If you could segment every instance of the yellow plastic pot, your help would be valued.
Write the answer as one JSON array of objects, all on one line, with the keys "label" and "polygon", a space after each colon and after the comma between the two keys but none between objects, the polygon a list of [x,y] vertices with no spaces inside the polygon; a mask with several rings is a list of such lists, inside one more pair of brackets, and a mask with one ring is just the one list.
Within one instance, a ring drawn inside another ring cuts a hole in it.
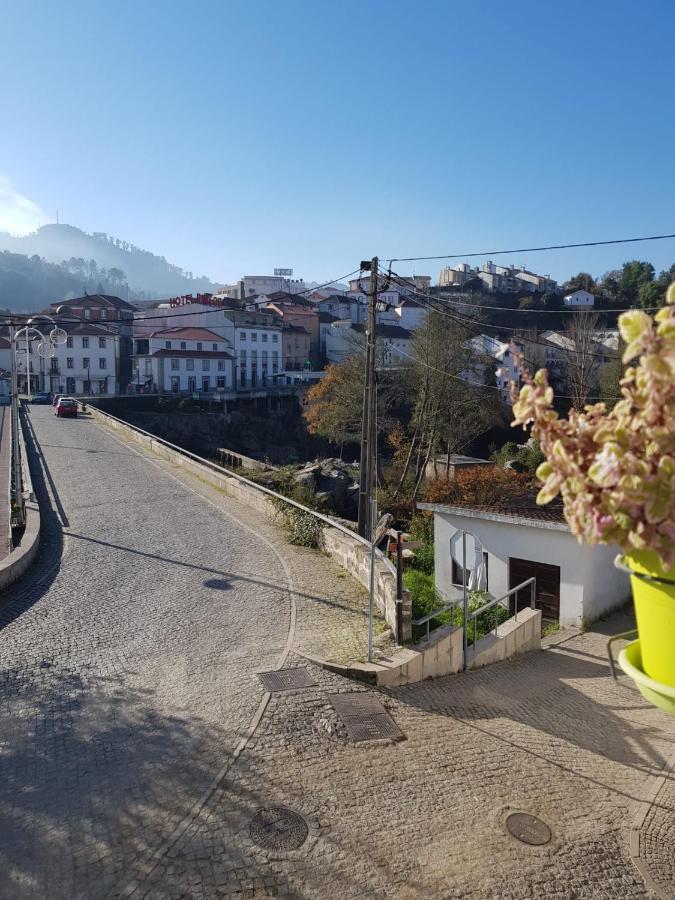
[{"label": "yellow plastic pot", "polygon": [[623,557],[632,571],[631,580],[640,646],[642,670],[648,678],[675,689],[675,566],[668,569],[663,568],[656,553],[652,551],[634,551]]},{"label": "yellow plastic pot", "polygon": [[671,715],[675,716],[675,688],[660,683],[646,676],[643,672],[640,645],[640,640],[636,640],[626,646],[619,655],[619,663],[624,672],[635,682],[639,690],[647,701],[665,711]]}]

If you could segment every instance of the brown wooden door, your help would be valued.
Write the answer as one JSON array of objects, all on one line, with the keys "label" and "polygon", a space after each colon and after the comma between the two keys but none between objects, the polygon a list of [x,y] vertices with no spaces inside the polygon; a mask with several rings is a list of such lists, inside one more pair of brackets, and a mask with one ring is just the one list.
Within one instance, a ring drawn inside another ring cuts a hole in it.
[{"label": "brown wooden door", "polygon": [[[559,620],[560,594],[560,567],[529,560],[514,558],[509,558],[509,590],[531,577],[536,577],[535,606],[541,610],[543,619]],[[529,585],[511,598],[511,613],[515,611],[517,601],[517,610],[530,605],[530,589]]]}]

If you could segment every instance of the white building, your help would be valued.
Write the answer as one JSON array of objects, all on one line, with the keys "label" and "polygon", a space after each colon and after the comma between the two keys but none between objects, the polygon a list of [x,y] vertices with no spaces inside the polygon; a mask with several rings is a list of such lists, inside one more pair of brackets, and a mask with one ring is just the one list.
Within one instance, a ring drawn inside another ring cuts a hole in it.
[{"label": "white building", "polygon": [[[26,341],[19,339],[16,354],[19,389],[26,392],[45,391],[69,395],[88,395],[92,394],[115,395],[119,390],[119,334],[105,326],[84,322],[76,325],[60,325],[68,334],[66,343],[54,346],[54,357],[46,359],[37,354],[37,340],[30,340],[28,355],[26,351]],[[28,360],[28,378],[26,365]]]},{"label": "white building", "polygon": [[579,289],[563,297],[563,304],[568,307],[581,308],[590,308],[594,307],[594,302],[595,298],[593,294],[583,289]]},{"label": "white building", "polygon": [[277,292],[300,293],[306,290],[306,286],[303,279],[294,279],[291,277],[276,275],[245,275],[240,281],[240,297],[245,300],[251,296],[263,294],[272,294]]},{"label": "white building", "polygon": [[[624,603],[630,594],[628,577],[613,566],[618,547],[580,545],[571,533],[560,512],[544,507],[536,507],[533,496],[529,503],[518,506],[505,504],[498,511],[424,503],[417,506],[434,512],[435,556],[435,584],[440,596],[449,601],[462,595],[462,532],[467,533],[467,583],[474,589],[486,591],[490,598],[501,597],[531,577],[536,579],[536,606],[541,609],[544,619],[559,621],[561,625],[583,626]],[[519,591],[519,609],[530,605],[530,587]]]},{"label": "white building", "polygon": [[429,308],[424,306],[413,298],[406,297],[402,297],[398,305],[393,308],[394,322],[407,330],[413,331],[423,326],[428,318],[429,312]]},{"label": "white building", "polygon": [[[428,292],[431,286],[431,277],[424,275],[408,275],[404,276],[396,276],[396,280],[392,284],[393,289],[398,293],[408,296],[413,294],[416,291],[423,292]],[[354,296],[361,294],[367,295],[370,288],[370,275],[363,275],[362,277],[350,279],[348,293]],[[381,289],[387,280],[385,275],[378,276],[378,288]]]},{"label": "white building", "polygon": [[[514,354],[520,349],[511,342],[503,342],[490,335],[481,334],[468,341],[466,346],[480,356],[491,357],[495,364],[495,384],[499,388],[503,402],[510,403],[510,385],[513,380],[519,388],[520,384],[520,375]],[[463,374],[467,381],[474,383],[485,383],[486,378],[485,367],[479,364],[471,369],[467,369]]]},{"label": "white building", "polygon": [[476,277],[478,270],[473,268],[468,263],[460,263],[452,267],[444,267],[440,270],[439,277],[439,286],[443,287],[462,286],[469,280]]},{"label": "white building", "polygon": [[229,347],[229,342],[209,329],[181,326],[157,331],[147,337],[135,338],[134,343],[134,352],[132,360],[135,385],[144,386],[149,392],[204,393],[232,389],[234,381],[233,355]]},{"label": "white building", "polygon": [[[366,344],[365,337],[365,327],[350,320],[339,320],[332,323],[325,337],[325,354],[329,363],[340,363],[350,356],[364,353]],[[378,323],[376,327],[377,355],[379,365],[390,366],[404,362],[410,358],[411,352],[412,333],[398,325],[382,324]]]},{"label": "white building", "polygon": [[481,279],[486,290],[492,292],[516,293],[525,291],[530,292],[557,292],[559,288],[556,281],[551,279],[549,275],[539,275],[528,270],[524,266],[500,265],[488,260],[479,268],[473,268],[466,263],[460,263],[452,267],[445,267],[441,269],[439,276],[439,286],[444,287],[460,287],[473,278]]},{"label": "white building", "polygon": [[147,319],[135,322],[135,337],[146,337],[155,330],[181,325],[208,329],[227,342],[228,348],[235,356],[235,370],[234,374],[235,388],[261,387],[266,384],[271,376],[283,371],[282,348],[282,322],[274,313],[251,311],[243,309],[193,303],[174,308],[163,305],[143,311],[140,315]]}]

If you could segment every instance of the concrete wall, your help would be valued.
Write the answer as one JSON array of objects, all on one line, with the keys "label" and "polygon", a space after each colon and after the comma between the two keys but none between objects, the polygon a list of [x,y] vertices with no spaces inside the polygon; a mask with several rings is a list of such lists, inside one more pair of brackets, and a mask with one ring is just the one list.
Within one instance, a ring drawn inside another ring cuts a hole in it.
[{"label": "concrete wall", "polygon": [[[324,547],[334,560],[344,568],[368,590],[370,582],[370,549],[338,529],[327,527],[324,531]],[[396,576],[394,568],[385,559],[376,560],[375,596],[378,607],[393,633],[396,634]],[[412,599],[409,591],[403,589],[402,599],[403,641],[409,641],[412,636]]]},{"label": "concrete wall", "polygon": [[[401,686],[432,678],[455,674],[463,669],[463,628],[449,625],[433,631],[429,640],[396,652],[391,659],[365,664],[354,663],[348,667],[325,663],[325,667],[342,675],[385,687]],[[541,648],[541,611],[527,608],[498,627],[496,635],[492,633],[479,640],[475,649],[468,647],[467,668],[471,669],[502,661],[514,656]]]},{"label": "concrete wall", "polygon": [[509,619],[497,627],[496,634],[492,632],[478,641],[475,648],[468,647],[467,667],[473,669],[504,660],[541,647],[541,611],[527,608],[520,611],[517,616]]},{"label": "concrete wall", "polygon": [[[229,496],[271,517],[277,515],[270,499],[261,489],[243,482],[225,472],[218,471],[206,464],[192,459],[184,454],[167,446],[163,441],[141,432],[129,425],[114,419],[94,407],[88,406],[92,416],[106,426],[123,433],[137,443],[148,448],[158,455],[216,485]],[[326,525],[323,533],[325,550],[337,563],[344,568],[365,587],[369,588],[369,549],[357,539],[335,528]],[[375,600],[389,627],[396,633],[396,575],[394,567],[385,559],[377,560]],[[409,592],[403,590],[403,640],[411,639],[412,602]]]},{"label": "concrete wall", "polygon": [[[501,596],[509,590],[508,559],[514,557],[560,566],[560,624],[578,626],[591,622],[609,610],[624,603],[630,592],[628,577],[613,566],[613,560],[619,549],[614,547],[580,545],[567,528],[537,526],[435,512],[435,559],[436,585],[442,597],[449,599],[457,597],[457,588],[452,585],[451,569],[452,551],[461,566],[461,544],[452,537],[463,529],[474,534],[488,554],[488,592],[493,597]],[[467,555],[467,567],[473,568],[473,555]]]}]

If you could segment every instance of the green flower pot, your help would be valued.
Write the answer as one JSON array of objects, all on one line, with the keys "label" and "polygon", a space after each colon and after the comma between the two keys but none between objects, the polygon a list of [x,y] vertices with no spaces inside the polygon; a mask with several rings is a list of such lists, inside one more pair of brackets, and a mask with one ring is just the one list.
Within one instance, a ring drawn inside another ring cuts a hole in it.
[{"label": "green flower pot", "polygon": [[625,556],[625,560],[632,571],[631,580],[640,646],[642,670],[649,678],[675,689],[675,566],[665,570],[654,551],[633,551]]}]

